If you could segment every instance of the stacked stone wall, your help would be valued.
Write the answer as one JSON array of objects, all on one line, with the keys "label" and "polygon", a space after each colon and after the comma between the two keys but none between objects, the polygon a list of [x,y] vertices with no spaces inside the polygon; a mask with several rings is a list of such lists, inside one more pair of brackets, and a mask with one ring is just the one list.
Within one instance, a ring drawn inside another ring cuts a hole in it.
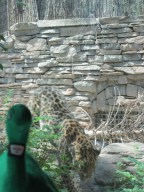
[{"label": "stacked stone wall", "polygon": [[142,98],[144,90],[144,17],[141,16],[137,19],[132,19],[128,17],[101,18],[99,19],[71,19],[59,20],[39,21],[35,23],[22,23],[16,24],[11,27],[11,35],[6,37],[6,42],[2,42],[9,48],[7,53],[1,50],[0,57],[0,63],[3,63],[4,69],[0,73],[0,96],[5,95],[8,89],[13,89],[13,94],[14,102],[22,102],[26,103],[33,90],[37,87],[46,85],[59,87],[62,91],[76,118],[83,122],[89,122],[88,113],[92,119],[100,111],[108,111],[111,106],[117,105],[126,106],[132,103],[138,102],[142,106]]}]

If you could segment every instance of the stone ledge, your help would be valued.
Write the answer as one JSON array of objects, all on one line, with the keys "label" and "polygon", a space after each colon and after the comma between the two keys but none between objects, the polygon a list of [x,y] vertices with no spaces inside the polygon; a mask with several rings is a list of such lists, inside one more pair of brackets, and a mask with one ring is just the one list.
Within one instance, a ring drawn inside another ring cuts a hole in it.
[{"label": "stone ledge", "polygon": [[60,27],[75,26],[79,26],[90,25],[94,25],[98,23],[98,19],[94,18],[78,18],[76,19],[64,19],[50,20],[46,20],[38,21],[37,24],[39,28],[44,28],[48,27],[46,28],[56,27]]}]

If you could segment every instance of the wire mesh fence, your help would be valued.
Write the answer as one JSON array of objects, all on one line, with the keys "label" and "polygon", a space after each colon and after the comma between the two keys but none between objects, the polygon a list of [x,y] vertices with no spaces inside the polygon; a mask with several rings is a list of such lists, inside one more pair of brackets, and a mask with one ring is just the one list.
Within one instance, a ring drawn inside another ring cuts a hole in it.
[{"label": "wire mesh fence", "polygon": [[144,0],[0,0],[0,33],[5,31],[9,29],[10,26],[16,23],[21,22],[28,22],[40,20],[52,19],[56,19],[79,18],[87,18],[108,17],[128,15],[132,17],[136,17],[144,14]]},{"label": "wire mesh fence", "polygon": [[38,19],[38,14],[36,0],[0,0],[0,33],[1,33],[8,30],[13,24],[21,22],[26,22],[37,21]]},{"label": "wire mesh fence", "polygon": [[100,17],[108,17],[117,16],[128,15],[134,17],[140,15],[144,13],[144,0],[37,0],[39,19],[54,19],[65,18],[63,19],[70,18],[77,18]]}]

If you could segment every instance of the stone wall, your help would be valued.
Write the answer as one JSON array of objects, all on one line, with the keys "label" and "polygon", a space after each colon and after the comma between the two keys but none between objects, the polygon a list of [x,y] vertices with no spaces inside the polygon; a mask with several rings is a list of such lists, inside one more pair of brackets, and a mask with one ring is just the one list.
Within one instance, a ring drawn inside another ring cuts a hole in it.
[{"label": "stone wall", "polygon": [[[59,20],[39,21],[36,23],[19,23],[11,27],[11,35],[6,38],[6,42],[2,42],[9,48],[8,52],[0,52],[0,60],[4,66],[4,70],[0,72],[0,95],[4,95],[6,90],[10,89],[14,89],[14,102],[26,102],[34,88],[40,86],[46,85],[51,86],[56,86],[60,88],[64,94],[76,118],[80,120],[80,121],[89,122],[88,113],[93,118],[96,113],[100,111],[107,111],[110,106],[121,104],[125,106],[131,103],[139,102],[139,104],[143,104],[141,99],[144,91],[144,17],[142,15],[137,19],[132,19],[128,17],[100,18],[102,19],[73,19]],[[84,110],[88,112],[87,114]]]}]

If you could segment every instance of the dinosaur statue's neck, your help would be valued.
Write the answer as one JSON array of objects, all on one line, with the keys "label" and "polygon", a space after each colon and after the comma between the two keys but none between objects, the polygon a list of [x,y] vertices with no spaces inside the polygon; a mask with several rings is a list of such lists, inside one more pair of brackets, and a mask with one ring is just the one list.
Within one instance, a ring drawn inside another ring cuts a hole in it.
[{"label": "dinosaur statue's neck", "polygon": [[7,157],[8,172],[7,181],[8,183],[6,192],[20,192],[18,191],[25,192],[26,190],[26,179],[25,162],[25,151],[24,154],[21,156],[16,156],[8,154]]}]

